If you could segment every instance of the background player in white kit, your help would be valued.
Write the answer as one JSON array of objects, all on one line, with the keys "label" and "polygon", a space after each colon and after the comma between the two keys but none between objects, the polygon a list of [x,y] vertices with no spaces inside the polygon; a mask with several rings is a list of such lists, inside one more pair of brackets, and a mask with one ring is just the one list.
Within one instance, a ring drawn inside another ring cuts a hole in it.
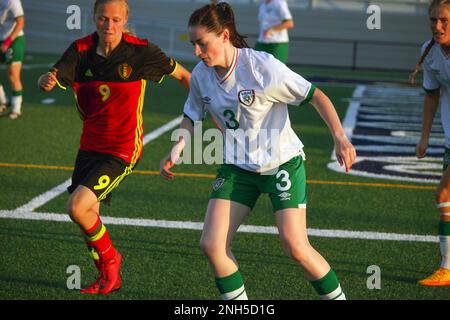
[{"label": "background player in white kit", "polygon": [[285,63],[287,62],[289,46],[289,40],[288,29],[292,29],[294,25],[293,17],[285,0],[265,0],[260,3],[258,15],[259,27],[259,36],[255,48],[255,50],[267,52],[273,54],[276,58]]},{"label": "background player in white kit", "polygon": [[[24,56],[25,43],[23,30],[24,26],[24,12],[20,0],[0,0],[0,44],[1,48],[0,57],[0,62],[7,64],[7,71],[9,80],[11,84],[12,94],[11,104],[12,110],[9,116],[13,120],[18,118],[21,114],[22,100],[22,92],[23,88],[21,80],[21,73],[22,63]],[[0,83],[0,112],[5,112],[8,101],[2,83]]]},{"label": "background player in white kit", "polygon": [[432,40],[426,42],[422,48],[422,56],[414,73],[412,80],[422,64],[424,73],[423,84],[425,91],[422,132],[420,140],[416,148],[416,154],[419,159],[425,157],[432,125],[439,104],[441,108],[441,119],[445,135],[444,172],[436,193],[436,202],[440,215],[439,228],[440,250],[442,258],[440,268],[427,278],[419,281],[419,284],[427,286],[450,286],[450,166],[450,73],[449,69],[450,63],[448,59],[450,55],[450,0],[433,0],[429,7],[430,24],[433,36]]},{"label": "background player in white kit", "polygon": [[[287,104],[305,104],[310,101],[316,108],[329,127],[335,142],[337,157],[348,171],[356,156],[355,149],[347,138],[331,101],[318,89],[269,54],[248,49],[245,41],[236,30],[233,11],[226,2],[216,5],[207,5],[195,11],[189,19],[189,37],[194,46],[195,55],[202,60],[193,70],[189,96],[184,107],[185,117],[180,127],[193,132],[193,121],[202,121],[206,110],[213,116],[223,133],[234,132],[238,130],[251,131],[257,136],[264,130],[278,129],[280,141],[265,140],[266,147],[250,151],[238,137],[234,142],[244,151],[246,161],[225,149],[226,163],[220,167],[210,197],[200,244],[208,259],[223,299],[247,299],[243,279],[238,267],[238,263],[230,250],[230,243],[238,228],[249,213],[261,193],[268,193],[272,203],[284,250],[304,269],[306,276],[323,299],[346,299],[334,272],[324,258],[309,244],[306,231],[306,180],[302,155],[303,145],[290,126]],[[161,161],[161,175],[170,181],[174,176],[170,169],[179,156],[185,141],[181,138],[174,146],[171,153]]]}]

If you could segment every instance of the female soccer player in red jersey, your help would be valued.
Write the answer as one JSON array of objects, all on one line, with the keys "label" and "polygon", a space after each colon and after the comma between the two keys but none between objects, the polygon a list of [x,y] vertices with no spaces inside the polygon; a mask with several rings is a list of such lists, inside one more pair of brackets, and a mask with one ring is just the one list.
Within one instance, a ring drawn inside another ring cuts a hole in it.
[{"label": "female soccer player in red jersey", "polygon": [[166,74],[178,80],[189,90],[190,73],[175,61],[167,56],[155,45],[144,39],[140,39],[129,34],[126,27],[128,19],[129,8],[126,0],[96,0],[94,6],[94,19],[96,26],[96,32],[73,43],[49,72],[41,76],[37,82],[43,91],[51,91],[56,85],[72,87],[75,93],[78,110],[83,120],[83,129],[71,185],[68,190],[71,195],[68,202],[68,212],[72,220],[79,225],[85,236],[88,247],[93,257],[99,273],[95,283],[80,291],[84,293],[106,294],[121,287],[121,278],[119,272],[122,257],[113,245],[106,229],[100,219],[100,201],[109,201],[111,192],[131,172],[141,157],[143,142],[143,123],[142,112],[146,83],[146,79],[160,83]]}]

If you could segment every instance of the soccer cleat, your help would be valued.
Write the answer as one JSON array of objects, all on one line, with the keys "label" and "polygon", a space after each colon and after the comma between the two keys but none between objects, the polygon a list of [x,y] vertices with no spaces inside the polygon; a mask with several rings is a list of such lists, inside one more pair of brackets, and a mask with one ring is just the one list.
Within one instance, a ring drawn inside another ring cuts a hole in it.
[{"label": "soccer cleat", "polygon": [[12,120],[16,120],[21,114],[19,113],[13,112],[9,114],[9,118]]},{"label": "soccer cleat", "polygon": [[99,284],[102,277],[102,272],[103,274],[102,268],[102,264],[100,260],[94,260],[94,262],[98,271],[99,271],[99,275],[97,276],[96,281],[92,284],[86,287],[81,289],[80,292],[86,294],[98,294],[99,292]]},{"label": "soccer cleat", "polygon": [[2,113],[6,111],[7,107],[5,104],[0,104],[0,113]]},{"label": "soccer cleat", "polygon": [[418,281],[418,284],[425,286],[449,286],[450,284],[450,269],[440,268],[438,270],[428,277],[422,280]]},{"label": "soccer cleat", "polygon": [[80,293],[89,294],[98,294],[99,292],[100,284],[99,284],[102,278],[101,273],[96,279],[96,281],[92,284],[80,290]]},{"label": "soccer cleat", "polygon": [[101,278],[99,282],[99,294],[104,295],[121,288],[122,282],[119,271],[120,271],[120,267],[122,258],[121,253],[117,252],[116,256],[113,258],[103,262],[102,267],[102,274]]}]

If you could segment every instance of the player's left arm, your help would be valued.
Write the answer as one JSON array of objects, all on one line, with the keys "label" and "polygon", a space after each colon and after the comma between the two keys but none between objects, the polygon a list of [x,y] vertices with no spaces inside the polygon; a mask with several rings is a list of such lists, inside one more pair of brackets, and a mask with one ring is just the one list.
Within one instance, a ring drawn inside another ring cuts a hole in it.
[{"label": "player's left arm", "polygon": [[185,88],[189,91],[190,75],[191,76],[190,72],[181,65],[178,62],[175,70],[171,75],[173,78],[181,82]]},{"label": "player's left arm", "polygon": [[25,21],[24,16],[20,16],[15,19],[16,21],[15,25],[11,33],[3,42],[1,48],[2,52],[5,53],[17,36],[23,29],[25,25]]},{"label": "player's left arm", "polygon": [[294,28],[294,21],[291,19],[285,19],[287,20],[283,20],[283,22],[277,25],[272,26],[269,30],[276,31],[280,31],[286,29],[290,29]]},{"label": "player's left arm", "polygon": [[315,108],[329,128],[335,144],[336,156],[341,166],[345,165],[346,172],[348,172],[356,158],[356,152],[354,147],[348,139],[343,128],[340,120],[334,106],[329,98],[318,88],[316,88],[310,102]]}]

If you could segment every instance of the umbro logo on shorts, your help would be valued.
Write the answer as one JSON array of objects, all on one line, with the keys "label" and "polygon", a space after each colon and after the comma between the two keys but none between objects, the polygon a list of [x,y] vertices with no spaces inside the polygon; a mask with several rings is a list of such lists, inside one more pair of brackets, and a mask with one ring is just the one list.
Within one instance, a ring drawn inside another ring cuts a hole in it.
[{"label": "umbro logo on shorts", "polygon": [[279,196],[281,201],[286,201],[290,200],[291,194],[287,192],[284,192],[278,195]]}]

